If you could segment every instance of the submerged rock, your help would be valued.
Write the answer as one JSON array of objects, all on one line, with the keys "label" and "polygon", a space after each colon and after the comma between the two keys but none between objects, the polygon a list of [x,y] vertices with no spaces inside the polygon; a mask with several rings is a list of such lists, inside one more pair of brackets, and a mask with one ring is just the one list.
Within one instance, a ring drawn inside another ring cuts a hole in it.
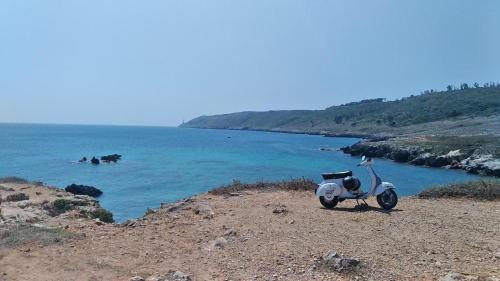
[{"label": "submerged rock", "polygon": [[92,197],[96,197],[101,196],[103,192],[97,188],[95,187],[83,185],[71,184],[65,188],[65,191],[78,195],[87,195]]}]

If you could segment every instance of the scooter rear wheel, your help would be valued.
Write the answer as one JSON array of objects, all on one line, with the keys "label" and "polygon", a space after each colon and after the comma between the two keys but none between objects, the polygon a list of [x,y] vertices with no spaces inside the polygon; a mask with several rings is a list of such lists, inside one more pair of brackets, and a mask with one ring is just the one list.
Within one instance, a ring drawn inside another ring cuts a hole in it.
[{"label": "scooter rear wheel", "polygon": [[380,206],[381,207],[386,210],[389,210],[393,208],[397,205],[398,201],[398,199],[397,195],[393,189],[388,189],[381,193],[382,194],[377,195],[377,201]]},{"label": "scooter rear wheel", "polygon": [[338,204],[339,200],[340,199],[336,196],[331,200],[326,199],[324,196],[320,196],[319,198],[320,202],[324,207],[328,209],[332,209]]}]

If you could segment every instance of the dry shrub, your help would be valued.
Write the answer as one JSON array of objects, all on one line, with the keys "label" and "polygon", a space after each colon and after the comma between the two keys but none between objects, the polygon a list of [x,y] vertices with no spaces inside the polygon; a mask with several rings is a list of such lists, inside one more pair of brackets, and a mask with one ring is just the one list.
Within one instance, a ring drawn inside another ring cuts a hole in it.
[{"label": "dry shrub", "polygon": [[243,183],[236,180],[231,184],[214,189],[208,192],[211,194],[218,195],[230,195],[234,193],[238,193],[245,190],[270,191],[282,190],[291,191],[298,191],[303,190],[305,191],[314,190],[318,185],[311,180],[302,178],[299,179],[292,179],[287,181],[273,182],[263,182],[265,181],[254,183]]},{"label": "dry shrub", "polygon": [[68,239],[76,238],[80,237],[78,235],[64,231],[64,230],[56,228],[49,228],[30,225],[17,225],[9,227],[0,228],[0,248],[7,247],[14,247],[28,243],[34,242],[39,243],[43,245],[48,245],[62,242]]},{"label": "dry shrub", "polygon": [[485,200],[500,200],[500,181],[496,180],[480,180],[464,183],[450,184],[445,186],[441,186],[430,188],[421,192],[417,196],[420,198],[467,198]]}]

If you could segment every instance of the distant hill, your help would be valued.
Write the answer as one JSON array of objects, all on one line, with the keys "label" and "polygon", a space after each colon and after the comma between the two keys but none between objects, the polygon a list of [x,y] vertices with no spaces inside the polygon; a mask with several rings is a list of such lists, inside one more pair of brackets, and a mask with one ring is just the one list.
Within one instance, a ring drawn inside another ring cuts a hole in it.
[{"label": "distant hill", "polygon": [[[367,100],[329,107],[323,110],[285,110],[261,112],[243,112],[210,116],[201,116],[181,125],[181,127],[278,131],[291,132],[320,133],[339,135],[397,134],[428,133],[441,134],[449,130],[460,133],[457,129],[463,130],[463,134],[472,133],[467,128],[472,128],[475,133],[482,133],[482,125],[491,132],[492,126],[500,125],[500,85],[493,86],[472,88],[467,87],[459,90],[450,90],[440,92],[428,91],[424,94],[407,97],[393,101],[386,101],[382,98]],[[498,128],[494,127],[493,133],[499,133]]]}]

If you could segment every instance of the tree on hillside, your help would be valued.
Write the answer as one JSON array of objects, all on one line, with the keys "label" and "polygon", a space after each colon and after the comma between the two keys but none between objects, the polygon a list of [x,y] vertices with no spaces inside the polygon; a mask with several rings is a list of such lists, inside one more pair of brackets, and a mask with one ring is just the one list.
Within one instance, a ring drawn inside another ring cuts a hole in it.
[{"label": "tree on hillside", "polygon": [[460,85],[460,89],[463,90],[465,90],[469,89],[469,85],[467,83],[463,83]]},{"label": "tree on hillside", "polygon": [[475,88],[479,88],[479,86],[480,88],[479,83],[475,82],[474,85]]},{"label": "tree on hillside", "polygon": [[453,91],[453,87],[454,89],[453,85],[449,85],[446,87],[447,91]]}]

